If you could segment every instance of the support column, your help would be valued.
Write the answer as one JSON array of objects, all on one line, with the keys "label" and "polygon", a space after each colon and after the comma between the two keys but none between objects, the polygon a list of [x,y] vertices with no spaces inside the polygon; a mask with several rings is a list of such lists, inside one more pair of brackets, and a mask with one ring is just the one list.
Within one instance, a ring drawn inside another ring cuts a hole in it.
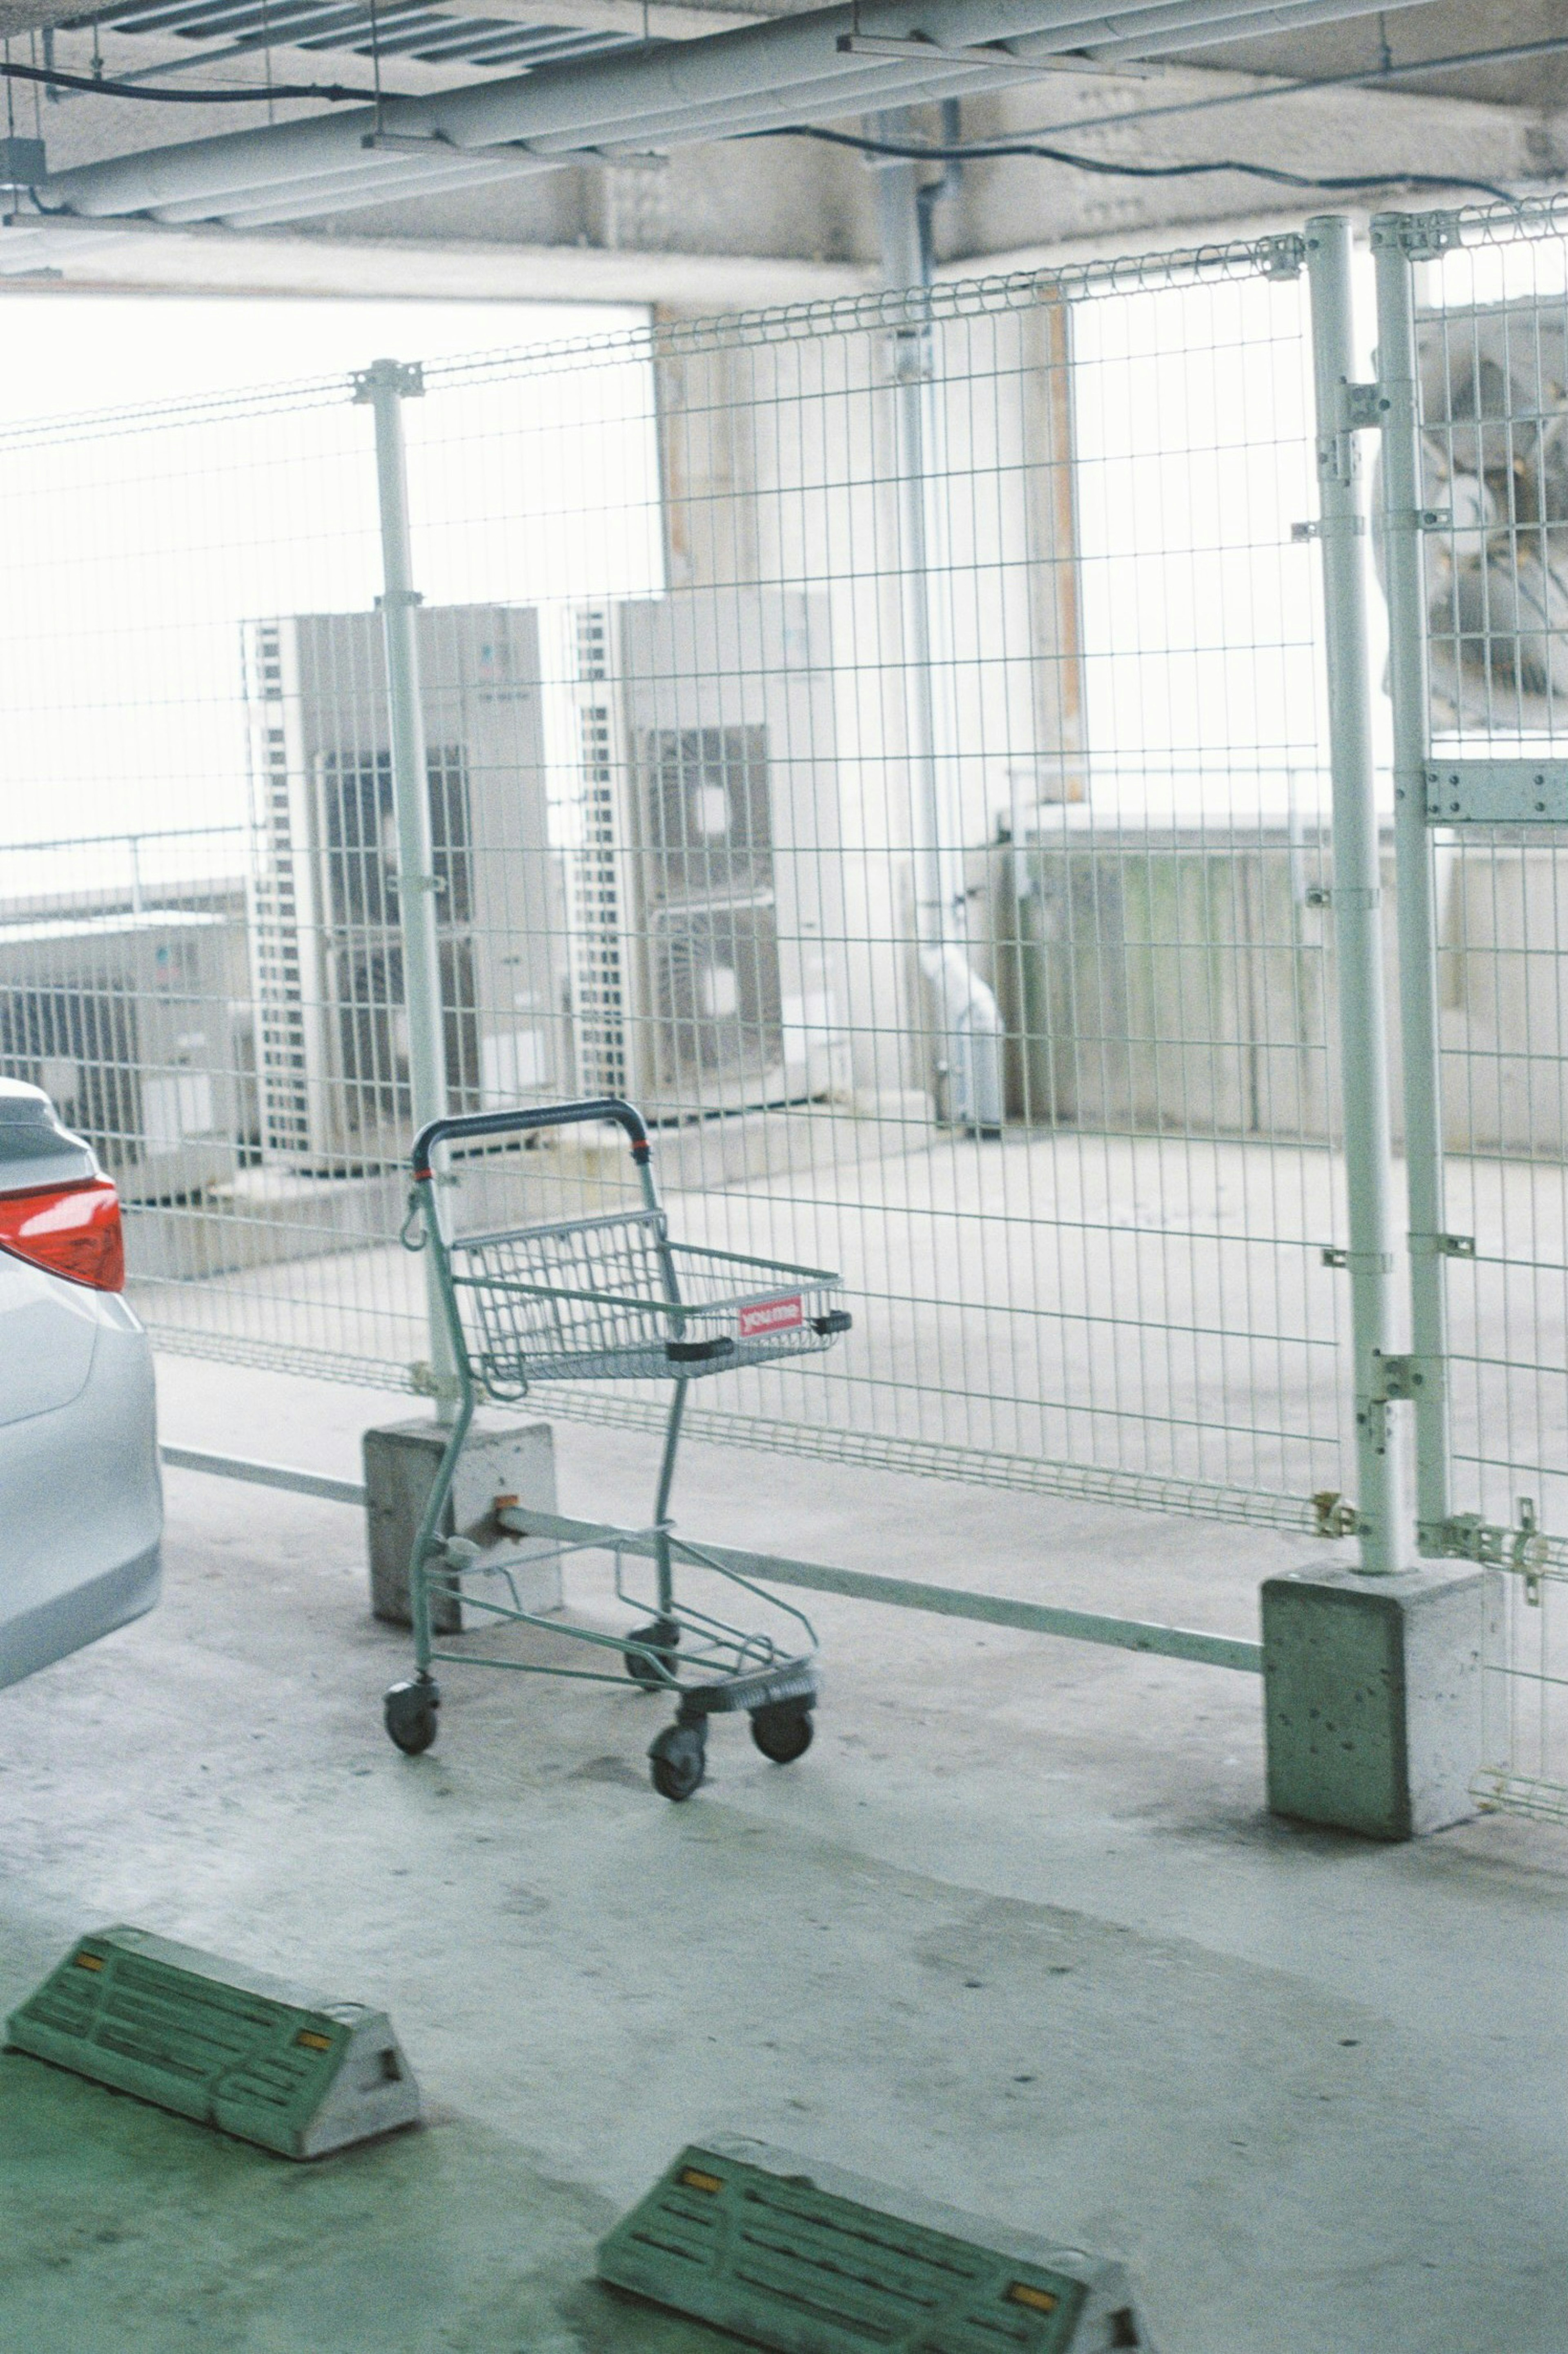
[{"label": "support column", "polygon": [[[355,398],[374,409],[384,582],[382,599],[388,700],[391,781],[397,846],[397,893],[411,1097],[410,1137],[448,1109],[435,868],[415,612],[422,599],[413,586],[402,401],[424,394],[420,368],[381,358],[355,379]],[[450,1422],[458,1391],[444,1313],[433,1267],[427,1257],[425,1269],[431,1376],[438,1421]]]},{"label": "support column", "polygon": [[[1364,525],[1355,432],[1383,417],[1377,389],[1354,386],[1351,228],[1341,217],[1309,221],[1306,239],[1311,296],[1333,818],[1332,895],[1338,961],[1355,1416],[1359,1570],[1307,1571],[1266,1581],[1262,1596],[1268,1803],[1279,1814],[1391,1840],[1440,1829],[1475,1811],[1468,1791],[1480,1755],[1484,1589],[1478,1572],[1411,1569],[1404,1488],[1391,1402],[1418,1394],[1419,1361],[1395,1353],[1393,1336],[1392,1158],[1381,938],[1379,840],[1372,745]],[[1404,866],[1400,869],[1402,956],[1431,957],[1421,908],[1404,906]],[[1407,645],[1394,669],[1407,728],[1416,684]],[[1428,1072],[1406,1079],[1423,1118],[1436,1115]],[[1405,1005],[1416,1002],[1418,1050],[1426,965],[1405,979]],[[1406,574],[1398,626],[1411,629]],[[1424,663],[1425,612],[1414,622]],[[1427,1049],[1436,1056],[1436,999]]]},{"label": "support column", "polygon": [[1443,1555],[1450,1511],[1444,1156],[1437,977],[1437,928],[1434,869],[1426,810],[1425,774],[1430,748],[1426,599],[1423,567],[1417,365],[1412,265],[1404,215],[1374,219],[1372,231],[1377,285],[1379,408],[1383,418],[1383,545],[1389,620],[1389,682],[1393,710],[1395,854],[1409,1250],[1417,1545],[1421,1554]]},{"label": "support column", "polygon": [[1372,737],[1365,527],[1358,447],[1348,405],[1354,366],[1350,224],[1342,216],[1309,221],[1307,235],[1316,387],[1316,418],[1332,809],[1332,903],[1337,956],[1341,1059],[1341,1122],[1348,1204],[1348,1258],[1354,1368],[1357,1534],[1363,1574],[1390,1574],[1404,1565],[1404,1513],[1400,1461],[1392,1443],[1387,1361],[1393,1354],[1392,1150],[1381,937],[1381,872]]},{"label": "support column", "polygon": [[[948,1125],[991,1133],[1002,1123],[1002,1024],[992,992],[974,970],[969,949],[968,899],[955,795],[946,785],[942,760],[951,753],[938,721],[938,685],[940,658],[933,596],[934,545],[940,533],[931,492],[933,336],[928,321],[916,315],[893,332],[899,576],[906,755],[910,772],[916,951],[933,1034],[938,1114]],[[915,164],[885,160],[875,173],[883,282],[900,292],[929,284],[930,260]],[[904,115],[883,118],[884,133],[908,135]]]}]

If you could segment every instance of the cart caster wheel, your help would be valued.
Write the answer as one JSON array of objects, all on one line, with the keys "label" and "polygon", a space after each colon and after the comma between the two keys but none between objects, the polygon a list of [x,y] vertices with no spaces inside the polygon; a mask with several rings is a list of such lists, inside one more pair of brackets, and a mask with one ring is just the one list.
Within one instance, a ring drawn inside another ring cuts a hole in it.
[{"label": "cart caster wheel", "polygon": [[811,1744],[814,1727],[810,1707],[797,1701],[762,1706],[752,1712],[750,1719],[751,1734],[758,1750],[772,1762],[781,1766],[789,1764],[802,1756]]},{"label": "cart caster wheel", "polygon": [[439,1688],[431,1678],[415,1679],[396,1682],[384,1696],[384,1720],[388,1735],[400,1751],[411,1755],[421,1754],[434,1743],[438,1729]]},{"label": "cart caster wheel", "polygon": [[705,1771],[705,1737],[701,1728],[675,1723],[662,1732],[649,1748],[652,1777],[656,1791],[673,1802],[684,1801],[699,1787]]},{"label": "cart caster wheel", "polygon": [[[633,1629],[628,1640],[658,1653],[672,1661],[680,1636],[679,1625],[672,1619],[661,1618]],[[655,1674],[648,1660],[637,1652],[629,1651],[623,1655],[626,1672],[631,1680],[647,1691],[666,1690],[668,1685]]]}]

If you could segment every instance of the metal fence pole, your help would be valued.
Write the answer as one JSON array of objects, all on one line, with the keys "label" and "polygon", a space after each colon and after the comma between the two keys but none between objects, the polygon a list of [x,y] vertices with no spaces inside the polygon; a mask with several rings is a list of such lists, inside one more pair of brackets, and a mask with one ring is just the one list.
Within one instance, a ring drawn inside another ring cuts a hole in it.
[{"label": "metal fence pole", "polygon": [[1395,859],[1408,1213],[1414,1420],[1417,1544],[1421,1553],[1442,1554],[1450,1511],[1445,1183],[1435,880],[1426,813],[1425,771],[1429,756],[1429,700],[1416,353],[1410,221],[1396,213],[1373,219],[1372,239],[1376,263],[1379,406],[1383,413],[1383,530],[1390,635],[1389,674],[1393,731]]},{"label": "metal fence pole", "polygon": [[[411,1101],[410,1135],[448,1110],[434,849],[415,612],[422,599],[413,588],[402,401],[424,393],[421,369],[383,357],[355,378],[355,398],[373,408],[385,593],[380,600],[385,633],[393,805],[397,847],[397,894]],[[431,1376],[439,1417],[445,1422],[453,1411],[458,1389],[443,1305],[429,1254],[425,1267]]]},{"label": "metal fence pole", "polygon": [[[987,1132],[1002,1121],[1001,1023],[992,991],[974,970],[969,946],[969,912],[950,744],[939,743],[936,692],[938,649],[933,610],[934,528],[931,460],[937,439],[933,411],[933,335],[928,318],[897,327],[893,337],[898,508],[898,553],[906,726],[911,771],[916,938],[922,980],[935,1031],[938,1110],[947,1124]],[[883,283],[898,292],[929,283],[929,258],[922,228],[916,165],[883,160],[875,173]],[[909,123],[898,114],[883,120],[884,134],[908,136]]]},{"label": "metal fence pole", "polygon": [[1350,224],[1343,217],[1317,217],[1307,225],[1316,396],[1317,449],[1328,683],[1333,846],[1332,901],[1337,954],[1357,1447],[1357,1509],[1361,1569],[1368,1574],[1395,1571],[1404,1564],[1404,1532],[1400,1466],[1390,1442],[1389,1390],[1393,1257],[1390,1248],[1392,1168],[1381,936],[1381,877],[1371,722],[1364,525],[1351,397],[1354,361]]}]

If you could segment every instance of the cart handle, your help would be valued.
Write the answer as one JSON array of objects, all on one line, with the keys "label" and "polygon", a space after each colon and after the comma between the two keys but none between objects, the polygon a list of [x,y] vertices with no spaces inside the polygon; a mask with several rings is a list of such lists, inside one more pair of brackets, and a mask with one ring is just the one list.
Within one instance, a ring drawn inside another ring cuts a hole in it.
[{"label": "cart handle", "polygon": [[650,1159],[651,1146],[647,1128],[638,1110],[619,1097],[602,1097],[439,1119],[425,1125],[414,1142],[411,1159],[412,1172],[416,1182],[428,1182],[432,1174],[432,1154],[438,1143],[455,1139],[477,1138],[566,1125],[613,1120],[630,1136],[633,1161],[641,1164]]}]

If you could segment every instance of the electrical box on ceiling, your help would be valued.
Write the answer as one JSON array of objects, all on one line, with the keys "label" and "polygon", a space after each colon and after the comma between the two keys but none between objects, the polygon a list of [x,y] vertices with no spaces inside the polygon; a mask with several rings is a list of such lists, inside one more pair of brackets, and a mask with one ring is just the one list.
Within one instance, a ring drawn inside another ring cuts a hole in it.
[{"label": "electrical box on ceiling", "polygon": [[9,2046],[287,2157],[308,2159],[419,2120],[418,2088],[386,2014],[354,2001],[323,2000],[216,1956],[129,1925],[83,1935],[62,1962],[6,2022]]},{"label": "electrical box on ceiling", "polygon": [[787,2354],[1115,2354],[1115,2349],[1154,2352],[1122,2266],[746,2139],[720,2136],[686,2147],[657,2185],[601,2243],[598,2271],[602,2281]]}]

